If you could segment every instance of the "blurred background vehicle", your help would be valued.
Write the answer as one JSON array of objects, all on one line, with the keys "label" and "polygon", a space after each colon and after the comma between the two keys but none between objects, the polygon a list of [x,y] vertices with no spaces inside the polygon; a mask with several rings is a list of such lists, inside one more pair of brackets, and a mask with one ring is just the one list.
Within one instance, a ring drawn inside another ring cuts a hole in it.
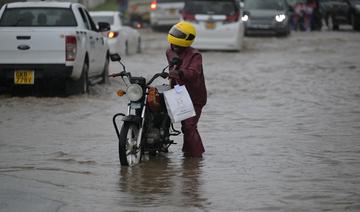
[{"label": "blurred background vehicle", "polygon": [[339,30],[339,25],[342,24],[348,24],[348,20],[349,6],[346,0],[319,0],[319,1],[321,5],[321,9],[323,14],[323,18],[326,25],[329,29],[335,30]]},{"label": "blurred background vehicle", "polygon": [[334,30],[339,30],[340,25],[352,25],[353,30],[360,31],[360,0],[319,0],[320,4],[321,11],[323,15],[324,21],[328,28]]},{"label": "blurred background vehicle", "polygon": [[184,6],[184,0],[153,0],[150,5],[150,24],[152,28],[152,29],[157,30],[161,28],[162,27],[170,27],[178,22],[181,18],[180,11]]},{"label": "blurred background vehicle", "polygon": [[195,27],[197,31],[197,35],[193,45],[196,48],[206,50],[234,50],[238,51],[242,48],[244,33],[244,28],[240,13],[240,3],[236,0],[224,0],[220,1],[214,0],[187,0],[182,11],[182,19],[191,22]]},{"label": "blurred background vehicle", "polygon": [[266,0],[268,1],[260,0],[243,0],[244,7],[242,19],[245,25],[245,35],[274,34],[278,36],[288,36],[290,33],[290,21],[289,6],[286,0]]},{"label": "blurred background vehicle", "polygon": [[109,23],[111,27],[110,31],[104,33],[107,39],[108,45],[109,45],[110,53],[118,53],[121,55],[128,55],[142,52],[141,51],[141,37],[139,32],[135,29],[129,26],[125,26],[122,21],[120,12],[114,11],[91,11],[90,14],[95,22],[97,23],[101,22],[105,22]]},{"label": "blurred background vehicle", "polygon": [[132,26],[137,26],[138,28],[147,26],[150,22],[150,5],[152,0],[129,0],[128,13],[129,21]]}]

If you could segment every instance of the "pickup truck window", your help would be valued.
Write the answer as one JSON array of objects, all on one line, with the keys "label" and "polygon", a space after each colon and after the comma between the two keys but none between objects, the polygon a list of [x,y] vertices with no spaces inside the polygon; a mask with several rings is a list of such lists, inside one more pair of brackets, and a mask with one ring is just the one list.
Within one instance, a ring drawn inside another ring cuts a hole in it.
[{"label": "pickup truck window", "polygon": [[80,14],[82,18],[86,28],[89,29],[90,29],[90,26],[87,18],[86,17],[86,16],[82,8],[78,8]]},{"label": "pickup truck window", "polygon": [[95,23],[94,22],[90,15],[86,10],[85,13],[89,21],[91,28],[91,30],[95,31],[99,31],[98,30]]},{"label": "pickup truck window", "polygon": [[55,27],[59,26],[70,27],[77,26],[77,23],[73,13],[70,9],[64,8],[10,8],[5,10],[0,20],[0,26],[13,27]]}]

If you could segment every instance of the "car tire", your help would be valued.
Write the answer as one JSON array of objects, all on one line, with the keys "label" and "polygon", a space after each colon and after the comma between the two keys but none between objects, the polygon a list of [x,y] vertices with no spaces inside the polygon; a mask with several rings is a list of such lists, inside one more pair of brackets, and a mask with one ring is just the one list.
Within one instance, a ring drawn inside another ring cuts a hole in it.
[{"label": "car tire", "polygon": [[141,53],[142,51],[141,42],[141,38],[138,38],[137,47],[137,53]]},{"label": "car tire", "polygon": [[352,24],[353,30],[358,31],[360,31],[360,17],[358,17],[353,14],[352,15]]},{"label": "car tire", "polygon": [[68,79],[66,82],[66,91],[65,91],[67,95],[80,94],[84,94],[89,92],[89,87],[88,70],[89,68],[88,63],[86,60],[83,65],[83,67],[81,75],[79,79],[77,80]]},{"label": "car tire", "polygon": [[329,24],[330,24],[332,30],[337,31],[339,30],[339,25],[335,20],[333,16],[330,16]]},{"label": "car tire", "polygon": [[127,40],[125,43],[125,55],[130,55],[128,42]]},{"label": "car tire", "polygon": [[109,81],[109,75],[108,77],[109,73],[109,56],[108,54],[106,55],[106,59],[105,63],[101,77],[103,79],[98,83],[103,84],[107,84]]}]

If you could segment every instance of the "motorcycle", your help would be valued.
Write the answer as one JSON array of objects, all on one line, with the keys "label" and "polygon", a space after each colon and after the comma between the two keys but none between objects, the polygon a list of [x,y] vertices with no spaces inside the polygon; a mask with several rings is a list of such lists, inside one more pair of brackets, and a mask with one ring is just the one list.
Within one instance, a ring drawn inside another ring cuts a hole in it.
[{"label": "motorcycle", "polygon": [[[175,144],[173,140],[170,139],[170,136],[176,136],[181,134],[181,132],[175,129],[168,115],[163,95],[163,92],[170,89],[170,85],[166,84],[152,86],[153,81],[160,77],[164,79],[168,78],[169,74],[165,71],[170,66],[166,66],[160,73],[157,73],[148,81],[143,77],[132,76],[131,73],[126,71],[126,67],[121,61],[121,57],[117,54],[113,54],[109,56],[111,60],[119,62],[123,68],[122,72],[109,75],[109,77],[121,77],[121,78],[126,86],[126,91],[120,90],[117,92],[118,96],[122,96],[126,95],[128,98],[128,107],[127,114],[122,113],[118,113],[113,116],[113,122],[119,143],[119,154],[120,164],[124,166],[132,166],[141,162],[142,157],[146,154],[153,155],[162,152],[167,152],[170,145]],[[121,116],[123,123],[120,130],[116,120]]]}]

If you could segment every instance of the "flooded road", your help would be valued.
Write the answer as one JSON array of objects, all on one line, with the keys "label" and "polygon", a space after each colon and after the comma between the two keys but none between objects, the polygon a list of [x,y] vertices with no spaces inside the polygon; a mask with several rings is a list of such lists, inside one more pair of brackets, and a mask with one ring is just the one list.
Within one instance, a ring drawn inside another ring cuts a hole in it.
[{"label": "flooded road", "polygon": [[[89,95],[73,96],[66,98],[10,97],[5,94],[0,97],[0,211],[32,211],[36,212],[99,211],[245,211],[309,211],[360,211],[360,62],[359,58],[360,34],[350,31],[330,32],[324,31],[311,33],[293,33],[290,38],[283,39],[267,37],[245,39],[244,50],[240,52],[203,52],[205,74],[209,97],[198,127],[206,149],[203,159],[184,159],[181,152],[181,137],[174,138],[178,144],[170,147],[170,153],[149,159],[136,167],[120,167],[118,159],[117,140],[111,121],[113,113],[125,112],[126,98],[115,97],[115,90],[122,85],[114,79],[109,86],[93,86]],[[165,57],[166,35],[144,31],[144,52],[140,55],[134,55],[122,58],[129,71],[149,77],[166,65]],[[111,64],[111,72],[117,72],[118,64]]]}]

